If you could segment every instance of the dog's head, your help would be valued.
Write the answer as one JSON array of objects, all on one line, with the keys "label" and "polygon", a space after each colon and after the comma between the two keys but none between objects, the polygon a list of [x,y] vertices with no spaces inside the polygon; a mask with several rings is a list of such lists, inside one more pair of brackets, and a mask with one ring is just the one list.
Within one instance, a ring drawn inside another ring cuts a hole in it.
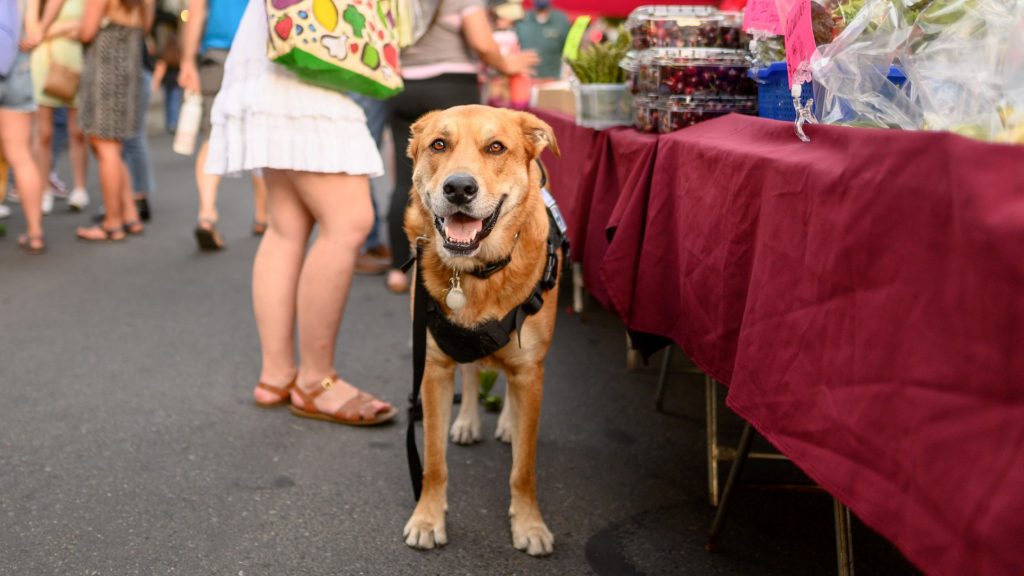
[{"label": "dog's head", "polygon": [[551,127],[532,114],[472,104],[428,113],[413,124],[407,152],[414,164],[412,208],[420,211],[425,225],[434,224],[434,244],[442,258],[456,266],[458,259],[491,260],[507,255],[529,210],[541,201],[539,191],[540,170],[534,161],[547,146],[559,154]]}]

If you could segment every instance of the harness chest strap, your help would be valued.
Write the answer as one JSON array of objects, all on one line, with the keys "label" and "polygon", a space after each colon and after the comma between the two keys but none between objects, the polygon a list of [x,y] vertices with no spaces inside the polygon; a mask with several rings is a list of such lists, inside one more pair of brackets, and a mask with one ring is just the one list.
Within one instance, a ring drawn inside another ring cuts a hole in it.
[{"label": "harness chest strap", "polygon": [[431,297],[426,301],[426,320],[428,328],[440,348],[448,355],[460,363],[469,363],[491,355],[509,343],[513,331],[521,337],[521,328],[527,317],[540,311],[544,304],[543,293],[554,287],[557,282],[558,270],[558,251],[565,241],[560,228],[550,210],[548,211],[549,227],[546,260],[543,274],[526,300],[508,312],[499,320],[489,320],[470,328],[463,327],[452,322],[445,314],[440,304]]}]

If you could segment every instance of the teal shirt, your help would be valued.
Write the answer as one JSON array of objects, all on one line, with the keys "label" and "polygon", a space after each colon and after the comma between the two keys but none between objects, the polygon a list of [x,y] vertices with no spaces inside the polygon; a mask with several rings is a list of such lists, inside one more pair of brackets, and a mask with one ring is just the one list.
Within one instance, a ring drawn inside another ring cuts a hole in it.
[{"label": "teal shirt", "polygon": [[205,52],[210,49],[229,50],[247,5],[247,0],[208,0],[207,7],[207,17],[201,43],[200,52]]},{"label": "teal shirt", "polygon": [[548,22],[542,23],[537,21],[536,12],[532,10],[526,14],[524,18],[515,24],[515,29],[522,50],[534,50],[540,58],[540,62],[536,69],[537,76],[543,78],[556,78],[560,76],[563,47],[570,29],[570,23],[568,18],[563,12],[553,9],[548,9]]}]

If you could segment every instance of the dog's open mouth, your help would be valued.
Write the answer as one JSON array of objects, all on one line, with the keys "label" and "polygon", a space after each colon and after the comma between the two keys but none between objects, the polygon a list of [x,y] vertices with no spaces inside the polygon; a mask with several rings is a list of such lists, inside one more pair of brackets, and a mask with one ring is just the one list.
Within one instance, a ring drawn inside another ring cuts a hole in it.
[{"label": "dog's open mouth", "polygon": [[500,214],[505,197],[503,194],[493,213],[486,218],[478,219],[466,214],[459,212],[443,217],[435,215],[435,226],[442,235],[444,247],[454,255],[468,255],[478,248],[480,242],[490,234]]}]

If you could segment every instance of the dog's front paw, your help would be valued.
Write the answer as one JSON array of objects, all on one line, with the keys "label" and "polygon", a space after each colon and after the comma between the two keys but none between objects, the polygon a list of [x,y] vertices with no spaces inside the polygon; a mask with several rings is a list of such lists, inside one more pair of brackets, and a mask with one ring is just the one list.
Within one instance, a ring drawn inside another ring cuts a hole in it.
[{"label": "dog's front paw", "polygon": [[414,513],[406,525],[403,531],[405,542],[409,547],[426,550],[441,546],[447,543],[445,524],[443,516],[440,520],[430,518],[425,514]]},{"label": "dog's front paw", "polygon": [[514,516],[511,521],[513,544],[516,549],[525,551],[532,556],[543,556],[550,555],[553,551],[554,537],[542,520],[518,520]]},{"label": "dog's front paw", "polygon": [[467,418],[460,415],[452,425],[450,433],[451,438],[454,443],[462,445],[469,445],[481,441],[481,427],[479,417],[475,418]]}]

